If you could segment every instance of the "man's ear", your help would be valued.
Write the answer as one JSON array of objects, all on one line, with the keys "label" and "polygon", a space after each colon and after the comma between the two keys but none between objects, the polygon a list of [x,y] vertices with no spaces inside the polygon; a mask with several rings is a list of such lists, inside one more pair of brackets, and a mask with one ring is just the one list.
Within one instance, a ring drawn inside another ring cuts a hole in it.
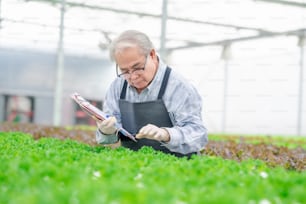
[{"label": "man's ear", "polygon": [[149,54],[150,56],[153,60],[157,59],[157,55],[155,49],[152,49]]},{"label": "man's ear", "polygon": [[155,49],[152,49],[149,54],[152,58],[155,57],[156,57],[156,53]]}]

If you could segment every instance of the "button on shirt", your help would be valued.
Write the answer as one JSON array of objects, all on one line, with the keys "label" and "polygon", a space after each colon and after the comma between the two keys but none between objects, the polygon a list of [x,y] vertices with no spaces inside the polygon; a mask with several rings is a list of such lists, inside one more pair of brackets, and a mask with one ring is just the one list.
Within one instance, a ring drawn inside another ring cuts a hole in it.
[{"label": "button on shirt", "polygon": [[[177,73],[172,69],[166,90],[163,97],[163,100],[168,111],[173,124],[173,128],[166,128],[170,135],[170,141],[167,143],[161,143],[171,151],[185,154],[194,152],[198,152],[204,148],[208,140],[207,135],[207,131],[203,124],[201,113],[202,101],[200,96],[194,86],[183,77]],[[128,85],[125,99],[130,102],[143,102],[157,100],[158,95],[167,65],[162,62],[162,60],[159,60],[159,67],[153,80],[150,85],[139,94],[134,87]],[[117,77],[112,83],[106,95],[103,110],[105,112],[116,117],[118,123],[121,124],[121,117],[119,107],[120,94],[124,83],[124,79]],[[96,132],[96,141],[101,144],[107,144],[116,142],[118,139],[116,135],[108,136],[104,135],[99,131]]]}]

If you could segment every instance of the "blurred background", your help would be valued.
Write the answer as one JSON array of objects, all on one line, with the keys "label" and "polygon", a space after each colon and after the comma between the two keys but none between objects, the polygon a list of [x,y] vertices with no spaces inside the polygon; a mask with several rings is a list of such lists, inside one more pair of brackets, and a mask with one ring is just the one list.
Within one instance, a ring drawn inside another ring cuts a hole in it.
[{"label": "blurred background", "polygon": [[164,0],[127,0],[123,1],[115,0],[0,0],[0,121],[30,122],[40,124],[54,125],[95,124],[70,98],[70,94],[76,91],[101,109],[105,94],[112,80],[116,77],[115,66],[109,59],[107,47],[111,40],[126,29],[135,29],[147,33],[151,38],[162,58],[174,69],[178,71],[195,84],[203,100],[203,116],[205,124],[210,133],[301,135],[306,135],[306,72],[305,68],[306,20],[306,0],[217,0],[190,0],[186,1]]}]

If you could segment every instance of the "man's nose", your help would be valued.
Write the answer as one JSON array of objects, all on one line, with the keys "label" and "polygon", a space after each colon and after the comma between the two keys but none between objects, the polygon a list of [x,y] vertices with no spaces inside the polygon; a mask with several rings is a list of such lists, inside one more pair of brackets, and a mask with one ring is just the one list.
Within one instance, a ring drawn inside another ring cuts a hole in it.
[{"label": "man's nose", "polygon": [[131,73],[129,78],[131,79],[129,80],[133,80],[138,78],[138,75],[134,73]]}]

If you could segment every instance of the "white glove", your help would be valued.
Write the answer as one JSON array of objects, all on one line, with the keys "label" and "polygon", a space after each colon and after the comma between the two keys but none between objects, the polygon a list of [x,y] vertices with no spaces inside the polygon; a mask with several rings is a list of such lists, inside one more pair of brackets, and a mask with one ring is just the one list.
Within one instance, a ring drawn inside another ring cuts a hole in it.
[{"label": "white glove", "polygon": [[116,133],[116,129],[115,124],[117,121],[115,117],[113,116],[111,117],[110,117],[102,121],[97,121],[97,125],[99,129],[103,134],[107,135],[111,135]]},{"label": "white glove", "polygon": [[150,124],[147,125],[141,128],[136,136],[137,139],[145,138],[159,141],[164,142],[169,142],[170,140],[170,136],[167,130],[163,128],[160,128],[154,125]]}]

